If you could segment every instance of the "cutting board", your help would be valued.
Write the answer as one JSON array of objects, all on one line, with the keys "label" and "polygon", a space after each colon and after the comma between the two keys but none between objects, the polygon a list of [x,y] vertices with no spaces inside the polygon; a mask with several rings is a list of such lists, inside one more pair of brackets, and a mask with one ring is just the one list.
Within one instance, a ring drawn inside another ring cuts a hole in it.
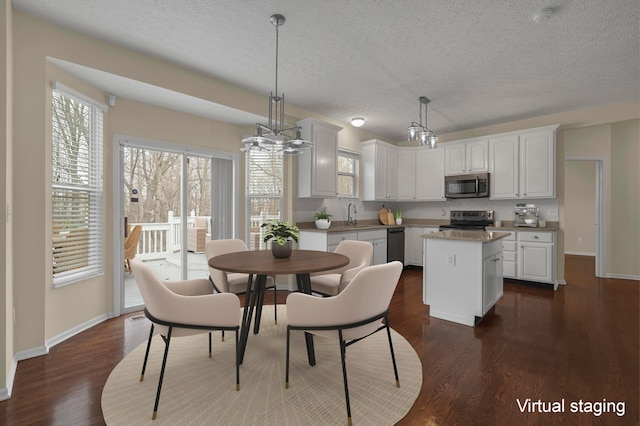
[{"label": "cutting board", "polygon": [[379,214],[379,218],[380,222],[384,225],[394,225],[395,223],[394,217],[390,210],[390,209],[385,208],[383,204],[381,211],[380,209]]}]

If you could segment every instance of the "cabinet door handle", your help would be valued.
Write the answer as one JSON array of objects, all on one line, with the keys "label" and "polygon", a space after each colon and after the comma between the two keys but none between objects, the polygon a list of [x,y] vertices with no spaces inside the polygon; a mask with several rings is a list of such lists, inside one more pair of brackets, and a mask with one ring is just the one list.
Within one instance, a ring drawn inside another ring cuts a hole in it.
[{"label": "cabinet door handle", "polygon": [[539,236],[535,235],[534,238],[535,239],[539,239]]}]

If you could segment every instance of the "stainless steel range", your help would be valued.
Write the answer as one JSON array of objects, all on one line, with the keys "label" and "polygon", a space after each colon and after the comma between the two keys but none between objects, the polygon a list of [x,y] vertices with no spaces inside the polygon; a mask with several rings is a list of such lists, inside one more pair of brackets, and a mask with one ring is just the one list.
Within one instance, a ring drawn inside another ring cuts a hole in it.
[{"label": "stainless steel range", "polygon": [[450,213],[450,224],[446,225],[440,225],[439,230],[453,229],[476,230],[485,230],[485,227],[494,225],[494,210],[452,210]]}]

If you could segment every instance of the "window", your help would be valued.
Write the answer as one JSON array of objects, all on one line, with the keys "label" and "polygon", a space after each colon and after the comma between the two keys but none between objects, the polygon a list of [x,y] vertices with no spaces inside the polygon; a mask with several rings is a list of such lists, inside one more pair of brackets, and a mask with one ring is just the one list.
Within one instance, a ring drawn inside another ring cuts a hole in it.
[{"label": "window", "polygon": [[53,283],[54,287],[59,286],[102,274],[103,270],[102,259],[102,200],[103,196],[102,177],[102,146],[103,112],[94,102],[85,100],[82,95],[78,96],[71,90],[63,90],[59,84],[54,84],[52,95],[52,225]]},{"label": "window", "polygon": [[247,246],[251,249],[264,249],[265,245],[262,241],[262,233],[261,224],[272,219],[279,219],[282,208],[283,196],[283,155],[277,153],[278,147],[266,147],[264,151],[249,151],[246,156],[247,161],[246,171],[247,193],[247,217],[248,225]]},{"label": "window", "polygon": [[359,156],[357,153],[349,151],[343,149],[339,149],[338,154],[338,177],[337,181],[338,189],[338,196],[343,197],[357,197],[358,191],[357,182],[358,184]]}]

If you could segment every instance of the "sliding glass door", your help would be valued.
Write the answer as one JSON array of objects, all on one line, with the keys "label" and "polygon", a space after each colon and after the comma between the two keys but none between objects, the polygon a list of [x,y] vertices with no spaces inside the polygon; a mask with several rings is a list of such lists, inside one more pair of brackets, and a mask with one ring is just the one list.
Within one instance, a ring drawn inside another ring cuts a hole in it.
[{"label": "sliding glass door", "polygon": [[120,311],[124,313],[140,309],[142,302],[136,283],[128,267],[128,262],[132,257],[144,261],[161,280],[176,280],[192,278],[207,278],[209,274],[205,252],[206,241],[211,239],[230,238],[235,234],[235,173],[237,158],[229,155],[160,143],[127,138],[118,138],[120,191],[119,197],[121,216],[120,224],[121,242],[116,245],[122,248],[123,267],[120,272],[119,299]]}]

